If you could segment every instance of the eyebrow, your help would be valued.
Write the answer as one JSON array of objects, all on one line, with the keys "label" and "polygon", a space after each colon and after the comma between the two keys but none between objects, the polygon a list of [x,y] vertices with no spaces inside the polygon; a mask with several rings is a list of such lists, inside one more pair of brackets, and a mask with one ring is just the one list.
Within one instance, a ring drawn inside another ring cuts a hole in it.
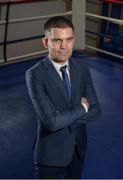
[{"label": "eyebrow", "polygon": [[[52,38],[52,40],[64,40],[61,38]],[[73,39],[74,37],[75,36],[71,36],[67,38],[66,37],[66,41],[68,39]]]}]

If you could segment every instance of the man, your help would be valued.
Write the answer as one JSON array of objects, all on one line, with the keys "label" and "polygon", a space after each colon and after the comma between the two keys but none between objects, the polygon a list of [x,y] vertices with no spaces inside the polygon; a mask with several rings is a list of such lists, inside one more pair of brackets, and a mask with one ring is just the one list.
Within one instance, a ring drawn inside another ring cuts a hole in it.
[{"label": "man", "polygon": [[37,137],[34,154],[37,173],[37,178],[49,179],[59,179],[63,177],[67,179],[72,178],[81,178],[82,171],[86,148],[86,129],[85,124],[92,121],[97,119],[100,114],[100,109],[96,94],[94,89],[92,83],[91,77],[88,69],[82,60],[74,59],[70,57],[72,53],[75,39],[74,30],[73,24],[67,19],[63,17],[53,17],[46,22],[44,26],[44,30],[45,36],[42,40],[44,46],[48,51],[48,56],[43,59],[38,63],[26,72],[26,78],[28,90],[34,107],[37,113],[38,119],[38,126]]}]

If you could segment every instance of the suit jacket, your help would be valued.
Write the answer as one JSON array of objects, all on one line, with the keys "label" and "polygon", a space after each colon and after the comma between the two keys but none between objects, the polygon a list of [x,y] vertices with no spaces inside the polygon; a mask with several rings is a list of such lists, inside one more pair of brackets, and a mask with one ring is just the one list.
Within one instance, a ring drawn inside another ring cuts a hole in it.
[{"label": "suit jacket", "polygon": [[[26,73],[26,78],[29,94],[38,117],[37,139],[34,150],[34,157],[36,162],[41,164],[53,166],[65,166],[71,161],[75,146],[75,144],[77,145],[79,154],[82,159],[86,149],[86,129],[85,124],[92,121],[97,119],[100,114],[100,108],[94,88],[92,82],[89,70],[82,60],[70,58],[69,61],[72,97],[71,96],[71,101],[68,96],[62,80],[51,62],[46,56],[45,58],[38,63],[29,69]],[[90,105],[88,113],[85,113],[85,108],[81,105],[80,101],[82,97],[86,97]]]}]

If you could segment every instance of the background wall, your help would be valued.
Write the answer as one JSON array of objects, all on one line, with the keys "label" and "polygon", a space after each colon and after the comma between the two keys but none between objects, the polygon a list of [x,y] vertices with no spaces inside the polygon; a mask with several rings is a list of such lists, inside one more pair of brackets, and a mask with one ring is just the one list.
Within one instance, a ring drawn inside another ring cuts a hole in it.
[{"label": "background wall", "polygon": [[[68,2],[63,0],[51,0],[49,1],[44,1],[36,3],[32,3],[18,4],[11,5],[10,10],[10,20],[13,19],[26,18],[52,14],[57,13],[65,12],[67,10],[68,6]],[[8,39],[8,41],[24,38],[36,36],[41,35],[43,35],[43,25],[46,20],[38,20],[34,21],[26,22],[11,24],[9,24]],[[7,52],[8,58],[9,58],[22,55],[39,51],[44,48],[41,45],[41,39],[36,39],[29,41],[16,43],[14,44],[9,44],[7,47]],[[4,38],[4,29],[5,29],[4,25],[0,25],[0,42],[3,42]],[[2,6],[1,13],[1,19],[4,20],[5,18],[6,6]],[[0,59],[3,59],[3,51],[1,45],[0,48]]]},{"label": "background wall", "polygon": [[[10,15],[9,20],[15,19],[26,18],[35,17],[45,15],[50,15],[56,13],[63,13],[67,11],[72,10],[72,1],[70,0],[52,0],[48,1],[44,1],[36,3],[15,4],[10,6]],[[7,36],[8,41],[16,40],[17,39],[26,38],[30,37],[43,35],[43,25],[46,20],[47,19],[42,19],[44,20],[39,20],[26,22],[16,23],[9,24],[8,31],[8,38]],[[28,41],[11,44],[7,45],[7,57],[10,58],[37,52],[44,50],[41,43],[41,39],[39,38],[40,39],[35,39]],[[100,14],[100,5],[96,0],[94,1],[86,1],[86,11],[88,12]],[[99,30],[99,20],[95,20],[92,18],[86,18],[86,28],[87,30],[91,30],[94,32],[98,32]],[[91,45],[97,46],[98,44],[98,38],[95,38],[95,36],[91,34],[92,35],[87,35],[86,39],[86,43],[88,43]],[[4,37],[5,27],[4,25],[0,25],[0,42],[4,42]],[[1,6],[1,10],[0,17],[1,20],[5,20],[6,8],[6,6]],[[4,47],[0,46],[0,62],[2,62],[3,56],[3,48]]]}]

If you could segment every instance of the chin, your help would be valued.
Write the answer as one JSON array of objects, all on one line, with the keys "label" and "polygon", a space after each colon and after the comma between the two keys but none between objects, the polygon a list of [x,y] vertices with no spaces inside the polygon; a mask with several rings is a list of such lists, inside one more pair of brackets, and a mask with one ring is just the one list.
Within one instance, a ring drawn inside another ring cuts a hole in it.
[{"label": "chin", "polygon": [[70,56],[65,56],[63,57],[64,56],[57,58],[62,62],[64,62],[68,60]]},{"label": "chin", "polygon": [[59,62],[64,63],[69,59],[67,58],[63,59],[60,59]]}]

